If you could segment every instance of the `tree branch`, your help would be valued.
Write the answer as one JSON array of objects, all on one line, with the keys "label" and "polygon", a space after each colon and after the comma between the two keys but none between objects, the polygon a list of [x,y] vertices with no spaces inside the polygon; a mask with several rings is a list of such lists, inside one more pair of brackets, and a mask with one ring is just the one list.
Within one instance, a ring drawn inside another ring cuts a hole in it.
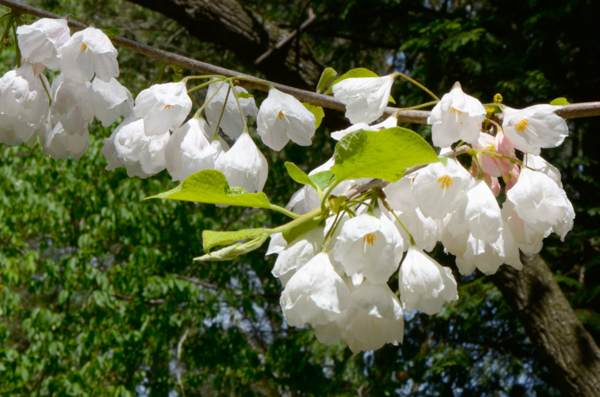
[{"label": "tree branch", "polygon": [[[117,35],[113,40],[114,44],[160,61],[166,64],[175,65],[204,74],[216,74],[228,77],[238,77],[254,80],[250,81],[239,80],[240,85],[263,91],[268,91],[268,85],[272,84],[275,88],[294,96],[301,101],[333,110],[345,111],[345,106],[332,97],[278,83],[273,82],[196,60],[152,47]],[[600,116],[600,101],[566,105],[557,108],[556,114],[565,118],[575,118],[595,116]],[[19,13],[28,14],[43,18],[51,18],[58,19],[63,17],[53,13],[19,3],[13,0],[0,0],[0,4],[8,7]],[[426,124],[430,111],[408,110],[399,112],[398,118],[399,122],[407,123]],[[85,28],[84,24],[69,19],[69,25],[74,28]],[[399,109],[392,107],[387,107],[383,115],[389,116]]]}]

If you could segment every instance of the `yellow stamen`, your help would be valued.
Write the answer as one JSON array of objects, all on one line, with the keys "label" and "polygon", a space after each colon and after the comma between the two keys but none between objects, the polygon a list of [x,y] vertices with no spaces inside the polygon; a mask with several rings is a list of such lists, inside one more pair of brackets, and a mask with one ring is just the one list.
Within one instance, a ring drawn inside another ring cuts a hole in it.
[{"label": "yellow stamen", "polygon": [[84,42],[81,47],[81,48],[83,52],[87,51],[88,47]]},{"label": "yellow stamen", "polygon": [[174,107],[171,105],[165,105],[163,109],[162,110],[166,109],[170,109]]},{"label": "yellow stamen", "polygon": [[515,124],[515,130],[519,132],[524,132],[524,131],[527,127],[529,125],[529,121],[526,119],[524,119],[516,123]]},{"label": "yellow stamen", "polygon": [[376,239],[376,235],[373,233],[368,233],[363,239],[364,244],[364,248],[363,253],[366,253],[367,245],[368,244],[372,245],[373,246]]},{"label": "yellow stamen", "polygon": [[[462,115],[462,111],[460,111],[452,107],[450,110],[451,115],[452,113],[456,113],[455,122],[457,122],[459,121],[459,116]],[[462,122],[461,123],[462,125]]]},{"label": "yellow stamen", "polygon": [[284,116],[283,112],[281,109],[278,115],[278,118],[281,120]]},{"label": "yellow stamen", "polygon": [[443,175],[445,176],[440,177],[437,182],[441,182],[442,183],[441,187],[442,189],[446,189],[452,186],[453,182],[453,178],[452,178],[447,175]]}]

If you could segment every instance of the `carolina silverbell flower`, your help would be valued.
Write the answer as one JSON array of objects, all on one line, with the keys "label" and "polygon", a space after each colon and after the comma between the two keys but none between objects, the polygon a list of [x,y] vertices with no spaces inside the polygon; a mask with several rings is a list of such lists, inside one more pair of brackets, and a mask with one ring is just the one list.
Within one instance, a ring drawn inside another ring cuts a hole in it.
[{"label": "carolina silverbell flower", "polygon": [[70,156],[77,162],[87,150],[89,143],[89,134],[87,128],[76,133],[72,134],[65,131],[61,123],[59,122],[52,127],[48,122],[40,133],[40,142],[43,148],[43,153],[50,156],[54,159],[66,159]]},{"label": "carolina silverbell flower", "polygon": [[432,139],[435,146],[442,148],[448,147],[460,140],[473,144],[477,143],[478,138],[481,130],[483,120],[486,114],[485,108],[480,101],[475,98],[464,93],[461,88],[460,84],[457,83],[451,91],[443,96],[440,102],[432,109],[431,114],[428,120],[428,124],[432,125]]},{"label": "carolina silverbell flower", "polygon": [[412,193],[418,202],[424,216],[441,219],[458,208],[462,201],[464,195],[474,180],[459,162],[454,159],[449,159],[446,166],[441,163],[431,164],[418,172],[412,184]]},{"label": "carolina silverbell flower", "polygon": [[274,88],[270,88],[268,96],[262,103],[257,118],[257,132],[261,137],[264,143],[273,150],[279,151],[287,144],[290,139],[295,143],[301,146],[308,146],[312,143],[311,139],[315,132],[316,128],[316,117],[299,101],[295,97],[284,93]]},{"label": "carolina silverbell flower", "polygon": [[60,68],[66,75],[69,79],[81,82],[89,82],[94,77],[108,82],[114,77],[118,77],[119,73],[117,58],[118,53],[111,41],[102,30],[93,27],[89,27],[72,35],[57,51],[58,55]]},{"label": "carolina silverbell flower", "polygon": [[340,320],[348,305],[350,294],[348,288],[342,279],[335,271],[330,261],[327,253],[319,253],[305,265],[296,272],[288,282],[281,295],[280,303],[286,321],[289,325],[300,327],[307,323],[313,325],[321,325]]},{"label": "carolina silverbell flower", "polygon": [[346,111],[345,116],[349,119],[352,124],[363,123],[369,124],[382,116],[386,106],[389,102],[390,92],[395,79],[395,74],[379,77],[349,78],[341,81],[332,87],[334,97],[346,106]]},{"label": "carolina silverbell flower", "polygon": [[192,107],[192,102],[187,93],[186,85],[182,82],[173,82],[175,83],[157,84],[152,86],[139,93],[135,100],[134,112],[136,117],[143,118],[145,122],[145,132],[147,136],[163,134],[168,130],[175,130],[184,122]]},{"label": "carolina silverbell flower", "polygon": [[[243,127],[242,116],[239,109],[241,107],[243,115],[246,119],[249,117],[256,117],[258,110],[253,97],[239,97],[237,101],[233,92],[231,90],[227,96],[230,86],[226,83],[216,82],[209,85],[205,101],[205,112],[207,121],[214,130],[218,123],[220,127],[225,134],[232,139],[237,139],[243,133]],[[247,94],[247,90],[242,87],[235,87],[236,91],[240,93]],[[238,108],[238,100],[240,105]],[[221,119],[222,110],[223,114]]]},{"label": "carolina silverbell flower", "polygon": [[288,245],[279,253],[273,269],[272,274],[279,279],[284,287],[292,276],[303,266],[319,253],[325,235],[323,227],[318,227],[310,231],[299,237]]},{"label": "carolina silverbell flower", "polygon": [[550,177],[543,173],[531,170],[527,168],[523,168],[520,174],[518,182],[515,185],[507,194],[507,200],[514,204],[515,210],[518,215],[524,222],[532,224],[541,223],[549,224],[558,235],[563,239],[573,225],[573,220],[575,216],[574,210],[563,189],[558,186]]},{"label": "carolina silverbell flower", "polygon": [[113,77],[108,83],[100,79],[94,79],[91,85],[92,101],[94,108],[94,113],[104,127],[108,127],[120,117],[122,116],[126,118],[132,115],[134,102],[131,94],[127,88],[122,85]]},{"label": "carolina silverbell flower", "polygon": [[173,181],[182,181],[194,173],[207,169],[214,169],[215,165],[215,150],[207,139],[205,131],[210,128],[204,119],[200,118],[192,118],[176,130],[173,133],[165,149],[165,158],[167,170],[171,176]]},{"label": "carolina silverbell flower", "polygon": [[541,148],[551,148],[559,146],[569,134],[567,122],[561,117],[555,114],[556,106],[548,105],[535,105],[524,109],[514,109],[507,107],[503,110],[503,129],[506,136],[511,142],[515,148],[523,152],[539,155]]},{"label": "carolina silverbell flower", "polygon": [[266,159],[260,151],[248,133],[243,133],[231,148],[225,153],[220,156],[216,163],[216,169],[220,171],[225,175],[230,186],[240,187],[251,193],[262,191],[267,179],[268,173],[268,164]]},{"label": "carolina silverbell flower", "polygon": [[354,354],[364,351],[380,349],[386,343],[397,345],[403,341],[404,325],[403,313],[400,302],[396,296],[385,283],[375,285],[366,280],[352,291],[348,308],[340,325],[343,338]]},{"label": "carolina silverbell flower", "polygon": [[389,278],[397,269],[403,254],[404,247],[402,238],[398,230],[386,216],[381,213],[379,217],[368,213],[364,213],[342,223],[341,228],[333,249],[335,260],[342,264],[348,277],[360,272],[367,280],[374,284],[379,284],[387,282]]},{"label": "carolina silverbell flower", "polygon": [[405,310],[410,310],[415,309],[430,315],[439,313],[444,303],[458,299],[457,289],[457,285],[450,269],[440,265],[430,257],[414,246],[410,246],[405,258],[400,267],[399,278],[400,297]]},{"label": "carolina silverbell flower", "polygon": [[92,122],[94,117],[94,105],[92,101],[92,96],[90,91],[91,87],[90,83],[82,82],[70,79],[63,73],[55,77],[52,83],[51,90],[52,101],[51,114],[52,125],[61,124],[67,134],[73,135],[77,134],[81,135],[88,130],[88,124]]},{"label": "carolina silverbell flower", "polygon": [[59,62],[57,49],[67,42],[70,37],[70,32],[67,19],[57,19],[45,18],[37,21],[30,25],[22,25],[17,27],[18,44],[22,57],[26,58],[30,63],[40,63],[50,69],[55,71],[59,69]]}]

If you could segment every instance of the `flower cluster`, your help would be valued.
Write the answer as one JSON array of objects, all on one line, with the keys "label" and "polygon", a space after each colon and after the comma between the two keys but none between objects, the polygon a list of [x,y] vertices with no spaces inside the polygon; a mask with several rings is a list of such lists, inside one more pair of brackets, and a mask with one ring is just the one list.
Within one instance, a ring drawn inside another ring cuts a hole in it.
[{"label": "flower cluster", "polygon": [[[486,107],[457,86],[437,103],[429,118],[434,142],[448,162],[431,164],[408,174],[376,194],[368,192],[356,199],[349,198],[336,214],[330,213],[324,224],[288,243],[281,234],[274,234],[267,254],[278,254],[273,273],[285,287],[280,302],[286,321],[293,326],[313,325],[318,340],[327,344],[343,338],[354,352],[379,348],[386,343],[402,342],[403,310],[418,310],[431,315],[441,312],[444,303],[458,299],[456,281],[451,270],[439,264],[425,253],[441,241],[446,252],[455,255],[458,271],[466,276],[477,268],[486,275],[495,273],[503,263],[521,270],[520,250],[527,254],[539,253],[544,238],[553,232],[564,238],[573,225],[574,210],[562,187],[559,171],[539,156],[540,148],[558,147],[568,133],[566,122],[554,113],[555,106],[538,105],[518,111],[501,105],[503,124],[485,130]],[[347,129],[331,134],[337,140],[358,129],[376,131],[395,126],[395,116],[375,125],[367,125],[382,115],[389,95],[389,76],[385,78],[361,78],[344,80],[342,88],[333,87],[334,95],[347,103],[347,117],[357,123]],[[307,213],[321,206],[319,192],[307,184],[293,196],[287,208],[298,213]],[[338,185],[332,193],[337,196],[366,181],[349,180]],[[388,285],[388,281],[397,272],[399,300]],[[471,164],[468,171],[457,158],[459,154],[471,156]],[[309,174],[313,175],[332,168],[333,159]],[[501,205],[496,201],[501,192],[506,199]],[[457,148],[450,147],[461,140]]]},{"label": "flower cluster", "polygon": [[[23,59],[20,67],[5,74],[0,80],[1,111],[0,116],[0,141],[9,145],[17,145],[27,141],[34,142],[38,134],[45,153],[57,159],[64,159],[70,156],[77,160],[86,152],[89,143],[88,126],[95,116],[105,125],[109,125],[122,116],[132,112],[133,100],[130,92],[115,79],[119,74],[116,50],[109,39],[101,30],[90,27],[71,35],[66,20],[42,19],[30,25],[19,26],[16,31],[19,45]],[[54,72],[51,85],[43,73],[46,68]]]}]

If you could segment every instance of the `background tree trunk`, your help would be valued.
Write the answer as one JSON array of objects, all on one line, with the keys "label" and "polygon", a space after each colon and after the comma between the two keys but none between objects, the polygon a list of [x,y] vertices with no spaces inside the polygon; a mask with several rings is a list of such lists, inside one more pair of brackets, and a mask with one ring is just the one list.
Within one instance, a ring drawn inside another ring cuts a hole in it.
[{"label": "background tree trunk", "polygon": [[524,267],[522,271],[518,271],[508,266],[503,266],[491,278],[518,317],[532,343],[536,346],[537,351],[550,372],[557,386],[565,396],[600,396],[600,350],[592,338],[579,321],[549,268],[540,255],[522,256]]},{"label": "background tree trunk", "polygon": [[[519,319],[529,337],[551,373],[556,385],[565,396],[580,396],[595,397],[600,396],[600,350],[578,319],[545,262],[539,255],[523,257],[524,271],[517,271],[508,266],[502,266],[496,275],[490,277],[499,288]],[[289,33],[233,0],[128,0],[134,3],[161,13],[186,27],[190,34],[203,41],[220,45],[236,54],[239,58],[251,64],[261,55],[270,49]],[[304,89],[314,89],[323,67],[312,54],[309,46],[301,41],[299,46],[288,45],[272,54],[257,67],[268,79]],[[339,125],[339,121],[332,123],[332,117],[339,120],[340,112],[329,112],[337,115],[328,114],[330,123]]]}]

